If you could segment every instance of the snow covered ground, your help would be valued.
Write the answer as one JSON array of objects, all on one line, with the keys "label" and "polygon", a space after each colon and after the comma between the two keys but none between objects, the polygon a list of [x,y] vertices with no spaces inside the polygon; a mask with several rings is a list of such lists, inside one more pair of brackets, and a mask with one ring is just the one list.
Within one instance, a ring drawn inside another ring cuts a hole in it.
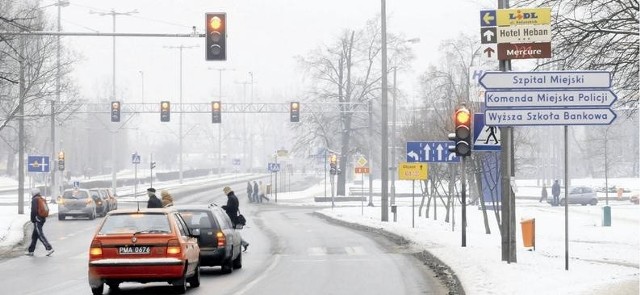
[{"label": "snow covered ground", "polygon": [[[403,236],[412,242],[416,251],[427,250],[452,268],[460,280],[467,294],[639,294],[640,274],[640,206],[630,203],[628,199],[616,200],[615,193],[609,196],[612,215],[611,227],[602,227],[602,201],[596,206],[570,205],[569,210],[569,245],[568,249],[569,269],[565,271],[565,228],[564,207],[553,207],[537,201],[540,189],[533,181],[519,181],[516,204],[516,220],[535,218],[535,250],[523,246],[520,222],[517,222],[517,263],[501,262],[500,236],[495,217],[490,211],[488,216],[491,234],[486,234],[481,210],[474,206],[467,207],[467,247],[461,247],[460,206],[455,206],[454,225],[444,221],[445,213],[444,207],[438,203],[436,220],[431,206],[429,218],[425,218],[424,210],[418,217],[419,198],[415,197],[415,212],[411,208],[412,197],[397,198],[396,203],[398,207],[397,222],[393,222],[393,214],[389,214],[389,222],[381,222],[380,197],[373,197],[374,207],[367,207],[367,202],[335,202],[335,208],[330,208],[332,203],[315,203],[313,197],[324,196],[326,186],[322,183],[304,191],[278,193],[278,205],[299,206],[322,206],[318,212],[332,218],[386,230]],[[0,247],[15,244],[22,238],[22,229],[29,215],[18,215],[16,206],[0,206]],[[625,193],[625,197],[640,192],[640,179],[619,179],[608,182],[631,189],[632,193]],[[411,182],[397,182],[398,192],[411,193]],[[601,185],[602,180],[575,180],[573,184]],[[379,186],[379,182],[374,182],[374,189]],[[51,211],[56,212],[57,208],[53,205]],[[271,204],[276,200],[272,194]]]}]

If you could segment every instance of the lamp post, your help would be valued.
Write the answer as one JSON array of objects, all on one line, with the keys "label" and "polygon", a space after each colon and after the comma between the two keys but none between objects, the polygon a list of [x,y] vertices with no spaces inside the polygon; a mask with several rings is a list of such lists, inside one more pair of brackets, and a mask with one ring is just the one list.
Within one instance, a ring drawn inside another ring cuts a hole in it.
[{"label": "lamp post", "polygon": [[[114,194],[117,193],[117,189],[116,170],[117,169],[116,150],[117,144],[116,146],[117,128],[116,132],[112,132],[111,138],[112,162],[112,187]],[[117,100],[116,97],[116,38],[114,34],[112,44],[113,42],[112,49],[113,53],[112,60],[112,100]],[[113,34],[116,30],[116,16],[121,15],[131,15],[139,12],[136,10],[125,12],[117,12],[113,9],[109,12],[98,12],[90,11],[90,14],[97,14],[101,16],[111,15],[113,20]]]},{"label": "lamp post", "polygon": [[200,46],[187,46],[182,45],[178,46],[166,46],[163,48],[172,49],[179,49],[179,103],[180,107],[179,126],[179,183],[182,184],[183,182],[183,115],[184,111],[183,102],[183,66],[183,49],[189,49],[198,47]]},{"label": "lamp post", "polygon": [[[394,66],[393,79],[393,89],[392,112],[392,146],[391,150],[392,168],[393,173],[391,175],[391,204],[395,206],[395,195],[396,191],[395,184],[395,177],[397,172],[396,145],[396,130],[397,118],[396,120],[397,112],[396,106],[397,96],[397,66]],[[411,39],[405,40],[402,42],[410,43],[414,44],[420,42],[420,38],[413,38]],[[397,214],[398,213],[394,212],[394,222],[397,221]]]},{"label": "lamp post", "polygon": [[144,103],[144,72],[142,71],[138,71],[140,75],[141,83],[141,103]]},{"label": "lamp post", "polygon": [[[222,167],[222,163],[221,159],[222,155],[221,147],[222,137],[221,124],[218,124],[218,164],[217,173],[220,177]],[[223,102],[222,101],[222,73],[225,71],[235,71],[235,69],[227,68],[208,68],[208,70],[217,70],[219,73],[219,101]]]}]

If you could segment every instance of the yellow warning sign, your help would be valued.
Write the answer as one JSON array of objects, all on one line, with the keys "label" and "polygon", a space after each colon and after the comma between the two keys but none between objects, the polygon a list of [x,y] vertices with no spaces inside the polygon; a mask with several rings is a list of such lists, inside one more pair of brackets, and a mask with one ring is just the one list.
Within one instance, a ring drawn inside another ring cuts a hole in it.
[{"label": "yellow warning sign", "polygon": [[421,162],[414,162],[410,163],[404,162],[399,164],[398,171],[399,175],[399,179],[404,180],[426,180],[428,175],[428,167],[427,163]]}]

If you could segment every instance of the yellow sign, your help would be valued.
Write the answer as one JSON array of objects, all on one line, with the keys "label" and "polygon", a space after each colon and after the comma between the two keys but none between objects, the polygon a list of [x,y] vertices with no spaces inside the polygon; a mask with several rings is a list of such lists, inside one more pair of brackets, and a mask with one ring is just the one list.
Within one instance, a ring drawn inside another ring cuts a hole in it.
[{"label": "yellow sign", "polygon": [[497,26],[529,25],[545,25],[551,23],[551,8],[518,8],[514,9],[500,9],[496,10],[497,21],[496,19]]},{"label": "yellow sign", "polygon": [[365,167],[365,166],[368,162],[364,156],[360,155],[358,160],[357,161],[358,167]]},{"label": "yellow sign", "polygon": [[428,175],[428,167],[427,163],[419,162],[414,162],[410,163],[404,162],[399,164],[398,171],[399,175],[399,179],[404,180],[426,180]]}]

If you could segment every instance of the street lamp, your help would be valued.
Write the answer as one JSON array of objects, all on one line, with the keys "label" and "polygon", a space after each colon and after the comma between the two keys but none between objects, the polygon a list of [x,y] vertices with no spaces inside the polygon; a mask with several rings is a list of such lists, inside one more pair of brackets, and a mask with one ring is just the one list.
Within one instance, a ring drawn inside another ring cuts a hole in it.
[{"label": "street lamp", "polygon": [[[393,80],[393,94],[392,109],[393,107],[392,116],[392,157],[391,155],[392,163],[392,167],[393,172],[391,176],[391,204],[395,206],[395,194],[396,190],[395,185],[395,177],[397,169],[396,152],[396,130],[397,118],[396,120],[397,112],[396,106],[397,94],[397,66],[394,66]],[[420,42],[420,38],[413,38],[402,41],[402,43],[408,43],[415,44]],[[394,213],[394,221],[397,221],[396,211]]]},{"label": "street lamp", "polygon": [[142,71],[138,71],[140,75],[141,83],[141,103],[144,103],[144,72]]},{"label": "street lamp", "polygon": [[[220,177],[222,167],[222,163],[221,159],[222,155],[221,147],[222,139],[222,133],[221,128],[222,124],[218,124],[218,164],[217,173]],[[208,70],[215,70],[219,71],[219,101],[222,102],[222,72],[227,71],[235,71],[235,69],[229,68],[208,68]]]}]

